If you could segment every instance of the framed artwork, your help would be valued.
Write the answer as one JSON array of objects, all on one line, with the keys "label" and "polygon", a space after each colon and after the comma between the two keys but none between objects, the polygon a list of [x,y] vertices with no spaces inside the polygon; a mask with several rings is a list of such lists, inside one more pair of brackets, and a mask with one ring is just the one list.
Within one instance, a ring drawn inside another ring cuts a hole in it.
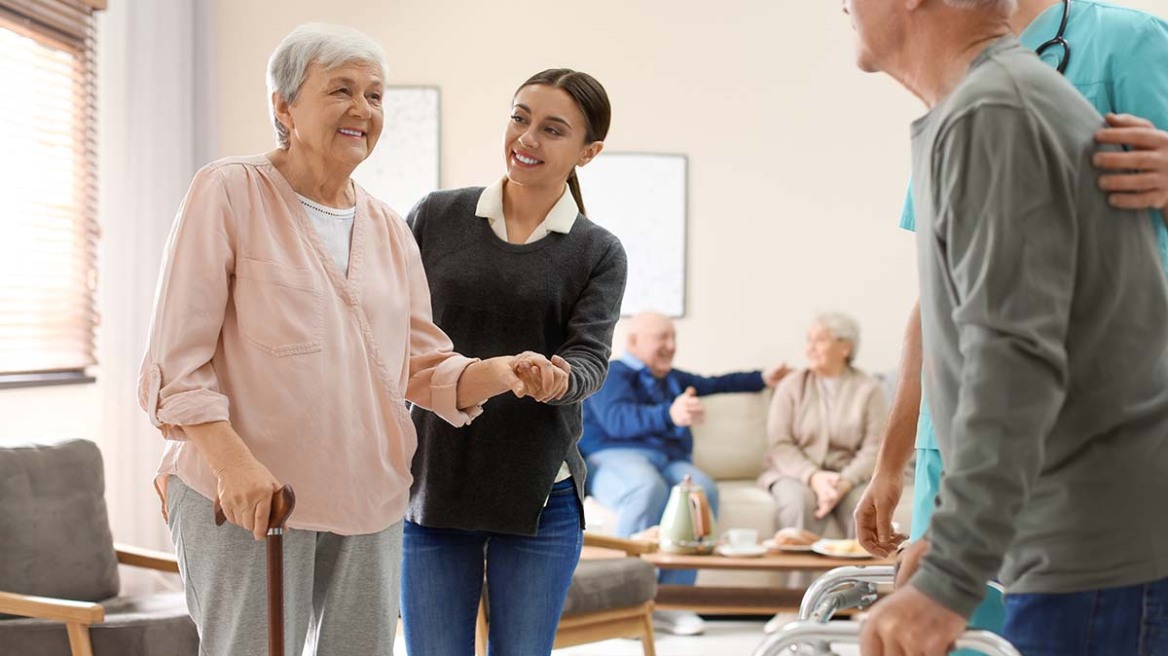
[{"label": "framed artwork", "polygon": [[415,204],[427,194],[439,188],[440,182],[440,93],[437,87],[415,86],[391,86],[384,89],[383,104],[385,117],[383,131],[378,143],[370,157],[358,167],[353,176],[368,192],[387,203],[404,218]]},{"label": "framed artwork", "polygon": [[685,316],[688,168],[687,159],[684,155],[604,152],[592,162],[577,170],[588,218],[619,236],[627,253],[629,272],[622,314],[629,315],[651,310],[673,317]]}]

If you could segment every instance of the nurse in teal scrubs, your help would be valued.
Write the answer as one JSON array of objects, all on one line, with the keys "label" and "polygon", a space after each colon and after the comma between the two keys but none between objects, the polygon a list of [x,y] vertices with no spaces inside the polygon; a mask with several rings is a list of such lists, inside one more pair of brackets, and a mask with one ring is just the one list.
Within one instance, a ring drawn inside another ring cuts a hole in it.
[{"label": "nurse in teal scrubs", "polygon": [[[1019,19],[1029,12],[1042,11],[1019,33],[1021,43],[1039,52],[1042,59],[1059,70],[1103,115],[1126,114],[1142,117],[1161,130],[1168,130],[1168,22],[1143,12],[1093,0],[1019,0]],[[927,403],[922,399],[917,429],[916,462],[911,539],[916,540],[924,533],[934,510],[943,468]],[[992,590],[971,619],[972,626],[994,630],[1001,628],[1004,617],[1001,595]],[[1168,233],[1162,211],[1153,210],[1151,219],[1156,225],[1161,258],[1168,274]],[[915,217],[910,191],[899,225],[905,230],[915,231]],[[1109,116],[1111,127],[1122,128],[1139,125],[1129,117]],[[1124,131],[1110,130],[1106,140],[1130,144]],[[1131,197],[1114,201],[1118,203],[1140,201]],[[1104,189],[1119,189],[1109,183],[1104,184]]]}]

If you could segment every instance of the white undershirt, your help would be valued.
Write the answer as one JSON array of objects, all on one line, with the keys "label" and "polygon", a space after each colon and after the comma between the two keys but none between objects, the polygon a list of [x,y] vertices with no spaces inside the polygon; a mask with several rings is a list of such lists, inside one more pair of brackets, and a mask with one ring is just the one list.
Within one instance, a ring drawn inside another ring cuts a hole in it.
[{"label": "white undershirt", "polygon": [[297,195],[307,214],[316,228],[334,262],[343,275],[348,275],[349,259],[352,232],[356,208],[340,209],[327,207],[298,194]]},{"label": "white undershirt", "polygon": [[828,406],[832,405],[838,393],[843,378],[838,377],[819,377],[820,387],[820,391],[824,398]]}]

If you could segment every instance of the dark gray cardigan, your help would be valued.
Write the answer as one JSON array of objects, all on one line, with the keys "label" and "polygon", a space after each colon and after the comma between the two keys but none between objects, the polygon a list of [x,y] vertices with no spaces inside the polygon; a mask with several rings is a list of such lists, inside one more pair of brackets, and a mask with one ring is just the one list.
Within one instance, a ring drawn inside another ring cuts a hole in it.
[{"label": "dark gray cardigan", "polygon": [[562,399],[547,405],[506,393],[486,402],[483,414],[467,427],[454,428],[431,412],[414,407],[413,416],[419,442],[412,469],[415,478],[406,519],[425,526],[534,536],[545,501],[562,462],[568,462],[580,500],[584,497],[585,466],[577,447],[582,425],[582,401],[600,388],[606,378],[614,328],[619,318],[628,265],[622,245],[614,235],[579,214],[569,234],[551,233],[533,244],[512,245],[496,237],[488,221],[475,215],[482,187],[431,193],[410,212],[409,222],[419,246],[430,289],[435,323],[449,335],[457,351],[469,357],[487,358],[529,351],[564,357],[571,365],[570,388]]}]

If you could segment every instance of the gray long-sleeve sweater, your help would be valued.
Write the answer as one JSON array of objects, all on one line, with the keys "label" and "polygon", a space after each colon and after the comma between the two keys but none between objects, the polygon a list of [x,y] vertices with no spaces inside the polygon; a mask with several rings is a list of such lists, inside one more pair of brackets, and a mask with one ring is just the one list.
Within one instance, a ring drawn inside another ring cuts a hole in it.
[{"label": "gray long-sleeve sweater", "polygon": [[915,203],[920,221],[918,242],[926,385],[945,468],[939,507],[925,536],[932,546],[912,584],[947,607],[968,616],[983,594],[984,582],[998,574],[1012,593],[1060,593],[1136,584],[1168,577],[1168,326],[1168,292],[1149,221],[1143,213],[1112,209],[1096,183],[1094,134],[1104,121],[1073,87],[1010,36],[989,45],[954,93],[913,125]]},{"label": "gray long-sleeve sweater", "polygon": [[545,501],[561,464],[567,461],[580,499],[584,500],[585,466],[577,447],[582,425],[582,401],[600,388],[607,374],[613,331],[619,318],[627,274],[627,259],[617,237],[579,214],[568,234],[552,233],[533,244],[517,245],[502,241],[493,233],[487,220],[475,216],[482,187],[431,193],[414,208],[408,219],[418,243],[431,292],[434,322],[450,336],[457,351],[469,357],[487,358],[530,351],[563,357],[571,366],[569,390],[561,400],[547,405],[505,394],[492,398],[471,425],[457,429],[432,413],[415,407],[413,417],[418,433],[418,448],[413,463],[414,482],[406,519],[430,527],[535,535]]}]

